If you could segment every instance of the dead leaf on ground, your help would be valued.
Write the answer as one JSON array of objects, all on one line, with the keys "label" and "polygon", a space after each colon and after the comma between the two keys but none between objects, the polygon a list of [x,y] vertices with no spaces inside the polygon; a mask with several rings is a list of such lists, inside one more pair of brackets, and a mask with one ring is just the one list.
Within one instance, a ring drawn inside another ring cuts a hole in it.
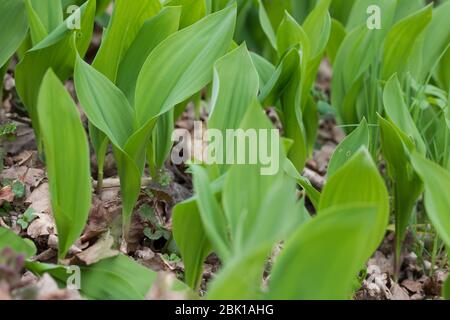
[{"label": "dead leaf on ground", "polygon": [[119,251],[111,248],[114,244],[114,239],[109,233],[99,239],[95,244],[78,254],[76,256],[87,265],[93,264],[103,259],[113,257],[119,254]]},{"label": "dead leaf on ground", "polygon": [[47,236],[55,233],[56,229],[55,224],[52,217],[48,214],[44,213],[36,213],[37,217],[37,218],[31,222],[27,229],[27,234],[33,239],[35,239],[41,236]]},{"label": "dead leaf on ground", "polygon": [[0,190],[0,206],[2,206],[4,202],[6,202],[10,203],[14,201],[14,194],[11,186],[6,186],[1,189]]},{"label": "dead leaf on ground", "polygon": [[44,183],[40,185],[40,186],[33,190],[33,191],[30,195],[25,201],[26,203],[30,204],[30,208],[34,209],[35,212],[40,213],[44,213],[51,214],[51,203],[50,198],[49,187],[48,183]]}]

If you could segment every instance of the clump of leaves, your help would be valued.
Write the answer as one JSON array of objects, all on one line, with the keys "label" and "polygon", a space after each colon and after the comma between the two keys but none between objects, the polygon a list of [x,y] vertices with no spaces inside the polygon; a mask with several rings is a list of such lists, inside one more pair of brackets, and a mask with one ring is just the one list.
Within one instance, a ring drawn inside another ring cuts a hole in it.
[{"label": "clump of leaves", "polygon": [[165,228],[163,224],[157,216],[155,210],[147,204],[145,204],[141,207],[139,212],[141,216],[151,224],[151,226],[144,229],[144,235],[149,239],[153,241],[158,240],[162,238],[166,240],[169,240],[171,236],[171,232]]},{"label": "clump of leaves", "polygon": [[22,228],[20,229],[25,230],[33,220],[34,220],[39,216],[37,216],[32,208],[28,208],[19,218],[17,221],[17,224]]}]

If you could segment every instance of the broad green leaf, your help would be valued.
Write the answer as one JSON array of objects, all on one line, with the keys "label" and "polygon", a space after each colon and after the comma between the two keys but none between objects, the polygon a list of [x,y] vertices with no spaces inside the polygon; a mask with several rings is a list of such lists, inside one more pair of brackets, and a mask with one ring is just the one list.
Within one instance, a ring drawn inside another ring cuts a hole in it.
[{"label": "broad green leaf", "polygon": [[411,143],[408,137],[390,122],[380,117],[379,120],[381,131],[381,145],[384,157],[387,163],[389,176],[392,182],[393,202],[393,210],[395,214],[396,237],[397,255],[400,255],[401,243],[404,239],[405,233],[407,227],[416,202],[422,191],[422,183],[412,168],[409,159],[409,150]]},{"label": "broad green leaf", "polygon": [[450,246],[450,199],[446,191],[450,190],[450,172],[417,153],[413,153],[411,157],[412,164],[417,173],[424,183],[425,191],[425,207],[427,214],[438,233],[441,239],[445,242],[447,246]]},{"label": "broad green leaf", "polygon": [[339,145],[336,149],[331,158],[329,162],[327,172],[327,176],[330,177],[352,157],[360,148],[364,146],[367,148],[369,147],[369,130],[367,122],[364,118],[358,127],[358,128],[348,135]]},{"label": "broad green leaf", "polygon": [[376,219],[375,223],[372,227],[371,234],[366,245],[374,252],[384,237],[389,217],[389,197],[383,180],[376,166],[366,148],[363,147],[336,172],[332,175],[325,185],[321,198],[319,209],[319,214],[324,210],[337,206],[360,205],[369,206],[373,206],[377,208]]},{"label": "broad green leaf", "polygon": [[174,34],[161,43],[149,56],[143,66],[137,82],[135,103],[136,117],[140,126],[145,126],[149,120],[166,112],[177,104],[185,100],[206,85],[212,78],[214,62],[226,52],[229,47],[233,33],[236,16],[236,7],[232,6],[217,13],[210,15],[193,25]]},{"label": "broad green leaf", "polygon": [[357,206],[332,207],[299,228],[292,237],[286,243],[283,250],[275,262],[271,275],[268,295],[268,299],[293,299],[310,300],[325,299],[342,300],[351,298],[352,283],[366,260],[370,257],[374,250],[366,245],[371,241],[370,235],[374,230],[377,218],[377,209],[370,206]]},{"label": "broad green leaf", "polygon": [[425,32],[423,45],[421,73],[419,76],[419,80],[424,81],[428,73],[432,72],[441,55],[446,51],[450,41],[450,19],[447,18],[450,16],[450,2],[447,2],[434,9],[432,19]]},{"label": "broad green leaf", "polygon": [[272,75],[275,71],[275,68],[271,63],[261,56],[253,52],[249,52],[252,59],[254,65],[258,73],[259,77],[259,81],[260,89],[262,89],[267,83],[270,79]]},{"label": "broad green leaf", "polygon": [[450,278],[448,279],[447,280],[444,285],[443,291],[443,295],[446,300],[450,300]]},{"label": "broad green leaf", "polygon": [[63,22],[63,18],[62,5],[61,1],[49,0],[26,0],[29,1],[37,15],[40,21],[44,27],[48,34],[59,26]]},{"label": "broad green leaf", "polygon": [[344,26],[346,25],[353,6],[356,1],[357,0],[333,0],[330,6],[330,12],[333,18],[334,19]]},{"label": "broad green leaf", "polygon": [[72,244],[73,244],[81,234],[87,221],[91,202],[91,191],[90,162],[88,141],[75,104],[56,75],[50,69],[44,77],[38,100],[38,109],[43,138],[50,189],[51,202],[59,239],[59,248],[58,257],[62,260]]},{"label": "broad green leaf", "polygon": [[2,19],[0,19],[0,67],[3,67],[5,64],[19,47],[25,38],[28,30],[28,23],[25,5],[24,1],[20,0],[2,0],[0,3],[0,12],[2,12]]},{"label": "broad green leaf", "polygon": [[15,234],[14,232],[3,227],[0,227],[0,252],[2,252],[5,248],[9,248],[18,254],[23,254],[26,259],[36,254],[37,249],[32,241],[28,239],[24,239]]},{"label": "broad green leaf", "polygon": [[383,99],[385,112],[395,125],[401,130],[412,137],[419,152],[425,154],[426,150],[426,146],[420,133],[416,126],[407,106],[404,100],[403,93],[398,77],[395,75],[386,83],[383,94]]},{"label": "broad green leaf", "polygon": [[225,137],[225,131],[229,129],[238,129],[250,105],[257,97],[259,86],[259,81],[258,74],[254,66],[249,53],[245,45],[242,45],[223,57],[216,62],[214,70],[214,76],[212,100],[212,109],[209,117],[208,124],[208,129],[219,129]]},{"label": "broad green leaf", "polygon": [[27,11],[28,19],[30,27],[30,35],[33,46],[37,44],[41,41],[46,37],[47,37],[50,31],[46,29],[46,28],[37,13],[34,9],[31,3],[31,0],[25,0],[26,7]]},{"label": "broad green leaf", "polygon": [[286,12],[284,18],[281,22],[277,32],[277,48],[278,54],[281,58],[291,47],[300,44],[300,49],[302,52],[302,56],[306,57],[310,57],[310,41],[307,35],[303,29],[295,20],[295,19]]},{"label": "broad green leaf", "polygon": [[432,5],[428,5],[428,6],[396,23],[389,32],[386,37],[383,54],[382,77],[383,80],[388,80],[396,71],[401,79],[406,72],[405,68],[408,63],[408,59],[412,53],[411,49],[420,35],[426,28],[431,21],[432,13]]},{"label": "broad green leaf", "polygon": [[303,28],[310,41],[311,48],[310,49],[310,57],[307,59],[314,59],[319,56],[322,55],[327,45],[329,39],[331,28],[331,18],[328,12],[328,10],[331,0],[319,0],[316,6],[312,12],[308,16],[303,25]]},{"label": "broad green leaf", "polygon": [[180,30],[191,25],[205,17],[206,13],[206,2],[199,0],[170,0],[163,5],[168,6],[182,6],[182,10],[180,22]]},{"label": "broad green leaf", "polygon": [[123,206],[123,210],[124,230],[127,230],[130,216],[140,191],[140,180],[144,164],[140,164],[126,152],[125,147],[127,142],[134,131],[135,125],[135,118],[134,111],[121,91],[105,76],[78,57],[75,66],[75,73],[74,77],[77,94],[83,108],[91,124],[98,130],[108,137],[114,146],[114,152],[121,181],[121,186]]},{"label": "broad green leaf", "polygon": [[262,0],[258,0],[259,12],[259,19],[261,26],[269,41],[273,48],[275,49],[277,48],[276,39],[276,35],[274,29],[268,16]]},{"label": "broad green leaf", "polygon": [[424,7],[426,1],[422,0],[397,0],[397,4],[395,17],[395,21],[401,20],[405,17],[410,15]]},{"label": "broad green leaf", "polygon": [[41,148],[41,143],[40,130],[37,109],[37,101],[39,85],[48,69],[51,67],[61,80],[67,79],[72,73],[75,61],[77,50],[82,57],[87,50],[91,39],[93,28],[93,24],[95,13],[95,0],[90,0],[80,7],[81,25],[81,30],[69,30],[64,22],[58,27],[46,38],[26,53],[24,57],[17,66],[15,72],[16,86],[18,94],[25,106],[32,121],[33,127],[35,131],[38,147]]},{"label": "broad green leaf", "polygon": [[286,174],[295,179],[300,186],[304,189],[307,195],[311,201],[314,207],[314,208],[318,209],[321,195],[319,191],[316,190],[308,179],[300,175],[291,161],[286,161],[284,169],[286,173]]},{"label": "broad green leaf", "polygon": [[[112,258],[108,258],[90,266],[81,266],[80,284],[80,290],[83,295],[89,299],[98,300],[144,300],[156,278],[156,273],[132,260],[132,259],[122,254]],[[48,272],[54,278],[65,284],[70,276],[75,273],[69,267],[33,262],[27,262],[26,267],[35,274],[41,275]]]},{"label": "broad green leaf", "polygon": [[236,257],[219,272],[212,282],[207,292],[207,298],[211,300],[250,300],[262,298],[262,293],[261,286],[264,269],[264,262],[270,253],[271,247],[264,246],[260,246],[260,248],[254,250],[243,256]]},{"label": "broad green leaf", "polygon": [[210,186],[209,179],[205,170],[200,167],[194,166],[190,168],[192,169],[194,178],[193,182],[196,193],[198,195],[197,202],[202,222],[205,227],[205,232],[208,236],[209,240],[219,256],[223,261],[227,261],[230,256],[230,242],[228,237],[227,222],[224,214]]},{"label": "broad green leaf", "polygon": [[334,61],[336,60],[337,53],[342,43],[346,36],[346,31],[344,27],[339,21],[332,19],[330,36],[326,51],[327,51],[327,56],[329,59],[331,64],[334,65]]},{"label": "broad green leaf", "polygon": [[117,77],[117,85],[127,97],[131,104],[134,105],[135,88],[137,79],[142,66],[149,55],[152,51],[159,43],[178,30],[181,11],[180,7],[168,7],[162,9],[156,16],[146,21],[141,28],[123,58],[120,64]]},{"label": "broad green leaf", "polygon": [[93,66],[107,77],[115,84],[120,63],[146,20],[157,14],[161,8],[161,3],[157,0],[145,0],[137,1],[117,0],[115,3],[114,11],[104,37],[98,53],[94,61]]},{"label": "broad green leaf", "polygon": [[447,48],[446,51],[441,60],[439,64],[435,73],[435,78],[438,83],[442,89],[446,89],[450,92],[450,80],[450,68],[448,67],[450,64],[450,44]]},{"label": "broad green leaf", "polygon": [[[372,12],[368,13],[369,6],[374,5],[380,8],[379,12],[381,20],[381,32],[386,32],[390,29],[395,13],[397,6],[398,1],[384,0],[356,0],[354,4],[350,13],[346,27],[347,31],[351,31],[358,27],[361,27],[363,24],[367,29],[367,23],[370,16]],[[408,1],[413,1],[411,0],[405,0]]]},{"label": "broad green leaf", "polygon": [[199,287],[202,276],[203,264],[208,254],[212,251],[210,242],[207,237],[196,201],[188,200],[175,206],[173,210],[172,222],[173,228],[173,235],[185,266],[185,281],[191,288],[195,290]]}]

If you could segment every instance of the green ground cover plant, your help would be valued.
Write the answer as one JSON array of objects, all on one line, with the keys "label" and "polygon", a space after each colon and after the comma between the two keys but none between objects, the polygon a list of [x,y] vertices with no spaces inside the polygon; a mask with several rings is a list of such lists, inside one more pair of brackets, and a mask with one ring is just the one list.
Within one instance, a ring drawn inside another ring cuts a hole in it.
[{"label": "green ground cover plant", "polygon": [[[361,271],[383,242],[388,232],[394,231],[394,280],[400,275],[408,234],[425,233],[432,243],[430,273],[438,260],[445,269],[450,248],[450,60],[450,1],[392,0],[216,0],[85,0],[0,0],[0,10],[6,17],[0,20],[0,78],[14,76],[17,100],[33,129],[38,157],[45,168],[57,238],[57,256],[50,262],[36,259],[43,250],[25,231],[38,216],[32,211],[22,210],[19,230],[8,224],[0,225],[0,252],[23,257],[23,268],[40,277],[48,273],[62,288],[69,285],[73,268],[79,271],[78,291],[87,299],[147,299],[151,288],[158,285],[158,273],[135,261],[132,248],[137,212],[141,212],[142,243],[164,243],[162,251],[168,264],[183,261],[183,273],[165,289],[193,299],[332,299],[354,299]],[[146,188],[145,182],[171,189],[174,180],[166,176],[173,157],[173,133],[190,106],[194,109],[194,120],[225,138],[221,143],[208,137],[216,146],[209,162],[184,154],[183,174],[192,180],[191,193],[173,204],[166,224],[147,203],[162,194]],[[80,244],[97,201],[103,201],[107,157],[111,154],[120,190],[121,223],[119,232],[110,227],[94,236],[99,243],[113,234],[115,243],[114,254],[97,259],[92,263],[80,263],[73,256],[73,246]],[[320,122],[331,114],[345,133],[327,163],[324,185],[320,187],[304,174],[320,143]],[[1,181],[0,218],[9,208],[13,182]],[[333,71],[328,93],[320,91],[316,83],[324,63]],[[204,284],[204,261],[213,256],[218,262],[214,277]],[[263,152],[250,144],[252,131],[277,169],[269,175]],[[17,131],[16,124],[0,124],[0,139],[2,143]],[[244,135],[244,143],[228,147],[234,137],[227,136],[231,129]],[[442,298],[450,299],[450,279],[442,284]],[[96,34],[101,40],[93,51]],[[65,10],[75,4],[73,13]]]}]

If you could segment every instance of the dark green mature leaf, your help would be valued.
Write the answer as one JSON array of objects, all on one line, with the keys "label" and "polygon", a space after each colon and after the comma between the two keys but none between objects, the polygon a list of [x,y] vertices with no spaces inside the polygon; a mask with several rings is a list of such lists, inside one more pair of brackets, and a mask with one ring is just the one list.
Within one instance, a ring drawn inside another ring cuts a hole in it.
[{"label": "dark green mature leaf", "polygon": [[50,191],[53,213],[56,223],[59,241],[59,259],[63,258],[71,246],[81,234],[87,220],[91,203],[91,188],[89,148],[86,135],[75,104],[56,75],[50,69],[44,77],[38,100],[38,109],[46,156],[46,161],[50,187]]},{"label": "dark green mature leaf", "polygon": [[49,68],[53,69],[60,79],[64,80],[69,77],[72,72],[76,57],[77,50],[82,57],[87,50],[91,39],[95,14],[95,0],[90,0],[80,7],[81,25],[81,30],[69,30],[64,22],[58,27],[46,38],[26,53],[24,57],[17,66],[15,73],[16,85],[18,93],[26,108],[32,121],[36,136],[38,147],[41,147],[40,136],[40,132],[37,108],[37,101],[39,86],[45,74]]},{"label": "dark green mature leaf", "polygon": [[18,48],[27,34],[28,26],[25,4],[23,0],[2,0],[0,3],[0,12],[2,12],[2,19],[0,19],[0,67],[3,67]]},{"label": "dark green mature leaf", "polygon": [[427,214],[441,238],[449,248],[450,245],[450,199],[446,191],[450,190],[450,173],[448,171],[417,153],[413,153],[411,157],[412,165],[423,182],[425,187],[425,207]]},{"label": "dark green mature leaf", "polygon": [[37,250],[33,242],[28,239],[23,239],[10,230],[0,226],[0,253],[6,248],[10,248],[15,252],[19,254],[23,254],[27,258],[31,257],[31,256],[35,255]]},{"label": "dark green mature leaf", "polygon": [[358,205],[373,206],[377,208],[376,221],[372,228],[370,239],[366,244],[369,249],[374,251],[378,246],[384,237],[389,217],[389,197],[383,180],[376,166],[366,148],[363,147],[343,166],[335,173],[330,178],[326,184],[322,193],[319,209],[319,215],[323,210],[338,206]]},{"label": "dark green mature leaf", "polygon": [[397,72],[402,80],[405,73],[405,68],[408,64],[408,60],[413,51],[411,49],[418,38],[426,28],[430,22],[432,17],[432,5],[428,5],[428,6],[396,23],[389,32],[386,37],[383,54],[382,77],[383,80],[388,80],[393,74]]},{"label": "dark green mature leaf", "polygon": [[369,147],[369,130],[367,122],[364,118],[359,127],[346,137],[339,145],[336,149],[331,158],[328,165],[327,176],[330,177],[341,167],[363,146],[367,148]]},{"label": "dark green mature leaf", "polygon": [[391,179],[394,199],[393,202],[395,217],[397,254],[400,254],[401,243],[404,238],[406,229],[408,225],[414,206],[422,191],[422,183],[412,168],[409,159],[409,150],[413,148],[411,140],[392,123],[380,117],[379,120],[381,131],[381,143],[383,154],[388,166],[388,172]]},{"label": "dark green mature leaf", "polygon": [[426,150],[426,146],[420,133],[416,126],[407,106],[404,100],[403,93],[398,77],[395,74],[386,84],[384,89],[383,96],[384,108],[388,116],[397,127],[405,133],[412,137],[419,152],[425,154]]},{"label": "dark green mature leaf", "polygon": [[276,261],[271,276],[268,295],[268,299],[303,299],[307,300],[324,299],[351,299],[352,284],[358,272],[366,260],[370,257],[374,250],[368,247],[367,243],[372,241],[370,235],[374,230],[377,218],[377,209],[370,206],[357,205],[359,206],[332,207],[321,213],[317,217],[300,227],[285,245],[284,249]]},{"label": "dark green mature leaf", "polygon": [[[149,291],[156,278],[156,273],[137,263],[125,255],[119,255],[112,258],[108,258],[90,266],[82,266],[80,278],[81,282],[80,290],[83,295],[90,299],[105,300],[143,300]],[[33,262],[27,262],[26,267],[31,271],[40,275],[48,273],[56,279],[65,284],[68,279],[73,272],[66,267],[48,264]]]}]

